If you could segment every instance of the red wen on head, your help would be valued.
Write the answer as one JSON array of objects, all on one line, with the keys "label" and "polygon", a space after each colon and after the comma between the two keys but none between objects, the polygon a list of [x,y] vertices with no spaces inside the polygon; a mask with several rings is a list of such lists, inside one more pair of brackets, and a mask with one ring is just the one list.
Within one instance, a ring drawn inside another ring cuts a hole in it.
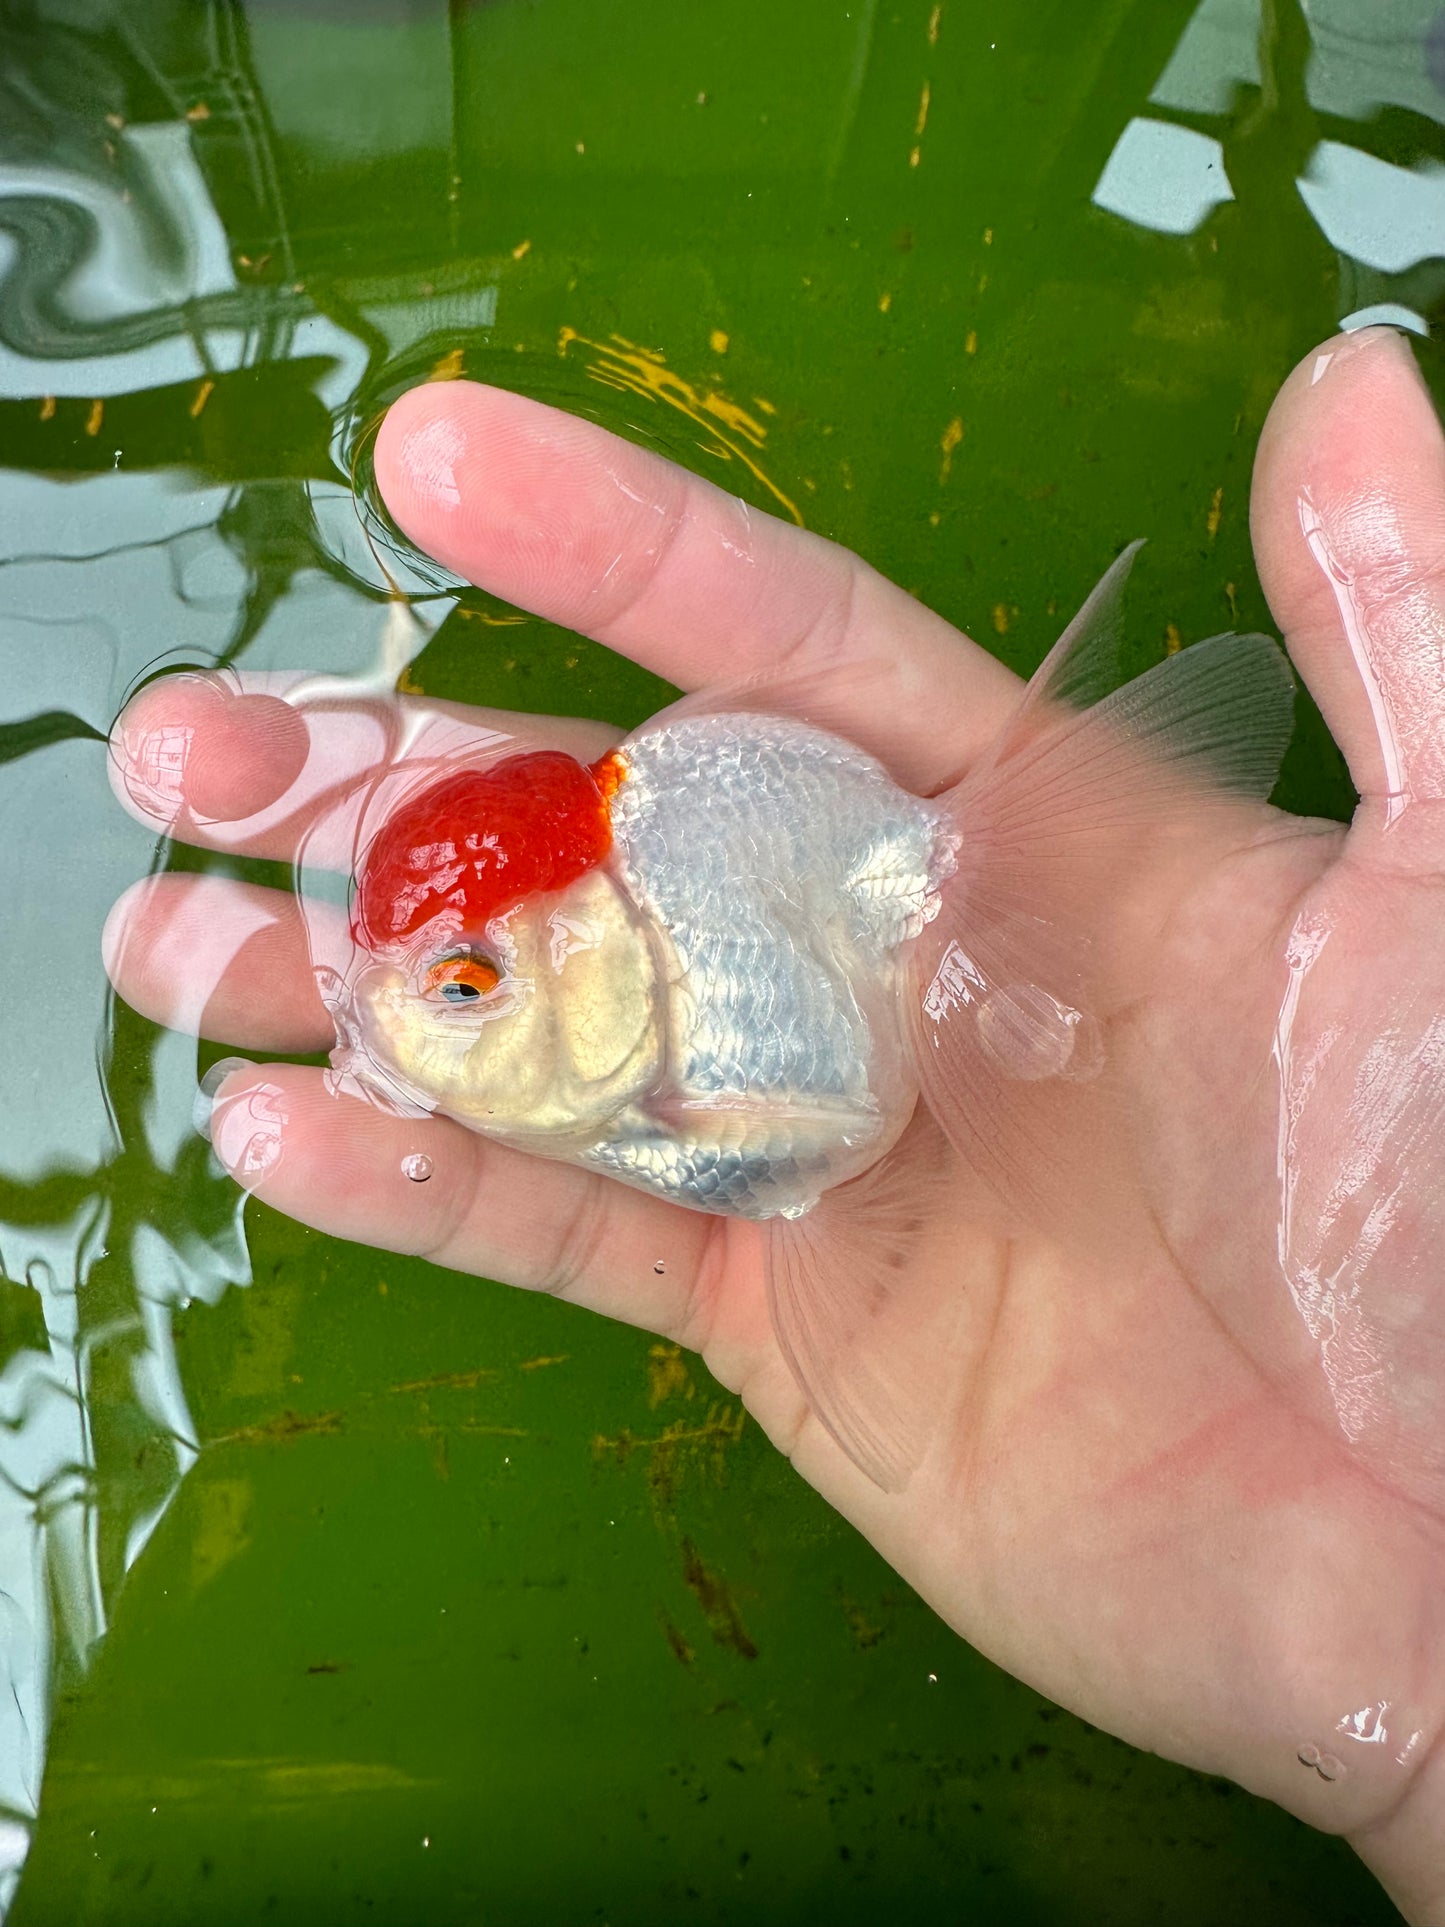
[{"label": "red wen on head", "polygon": [[441,780],[402,806],[388,820],[368,850],[359,879],[353,926],[357,939],[375,952],[404,946],[442,913],[456,935],[481,936],[490,921],[529,896],[561,890],[604,858],[613,842],[608,803],[621,778],[621,762],[611,753],[589,769],[562,752],[544,751],[518,754],[485,769],[465,771]]}]

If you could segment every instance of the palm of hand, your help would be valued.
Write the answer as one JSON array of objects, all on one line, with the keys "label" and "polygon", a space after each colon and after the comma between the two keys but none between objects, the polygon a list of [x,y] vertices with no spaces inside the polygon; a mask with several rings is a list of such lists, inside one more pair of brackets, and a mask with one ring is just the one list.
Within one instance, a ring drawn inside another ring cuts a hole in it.
[{"label": "palm of hand", "polygon": [[[1432,1584],[1445,1531],[1445,1455],[1429,1423],[1445,1385],[1444,1311],[1428,1290],[1442,1232],[1436,1013],[1445,1009],[1435,872],[1423,800],[1395,824],[1303,825],[1250,805],[1203,829],[1186,865],[1135,893],[1154,947],[1147,994],[1117,1016],[1115,1047],[1135,1129],[1129,1140],[1082,1147],[1059,1192],[1129,1172],[1108,1242],[993,1232],[975,1180],[921,1115],[894,1156],[893,1176],[933,1200],[912,1241],[910,1303],[947,1324],[946,1375],[920,1375],[918,1397],[948,1396],[929,1458],[901,1496],[877,1491],[811,1418],[774,1337],[764,1292],[764,1229],[680,1212],[565,1168],[543,1166],[436,1125],[437,1184],[383,1186],[415,1129],[323,1093],[317,1074],[285,1069],[225,1086],[216,1147],[271,1202],[334,1232],[565,1294],[693,1345],[799,1465],[963,1634],[1012,1670],[1124,1737],[1242,1780],[1317,1823],[1381,1842],[1405,1823],[1445,1708]],[[377,464],[398,519],[461,571],[699,687],[726,646],[730,671],[792,659],[837,681],[840,732],[883,754],[910,787],[936,791],[968,764],[1014,698],[1011,678],[898,593],[816,541],[736,517],[736,506],[578,423],[540,433],[531,405],[462,388],[399,404]],[[1294,654],[1348,753],[1361,792],[1431,792],[1428,741],[1404,765],[1379,717],[1405,695],[1445,713],[1445,689],[1361,688],[1344,647],[1336,598],[1302,540],[1294,502],[1336,486],[1351,584],[1369,586],[1369,532],[1347,513],[1363,487],[1385,488],[1392,455],[1356,430],[1364,389],[1430,468],[1445,513],[1445,468],[1430,411],[1397,349],[1346,357],[1323,389],[1296,375],[1267,433],[1255,498],[1261,570]],[[137,1007],[254,1049],[317,1049],[329,1040],[295,906],[229,885],[167,877],[127,894],[108,929],[111,973]],[[156,684],[117,728],[118,785],[128,806],[200,840],[288,855],[321,786],[288,803],[298,755],[269,696],[249,696],[216,736],[207,781],[230,795],[204,828],[157,799],[130,779],[159,732],[189,731],[191,773],[217,714],[212,694]],[[535,505],[566,486],[571,522],[540,558]],[[489,509],[468,511],[467,459],[490,464]],[[596,754],[607,734],[565,724],[548,740]],[[1386,630],[1400,604],[1380,593]]]}]

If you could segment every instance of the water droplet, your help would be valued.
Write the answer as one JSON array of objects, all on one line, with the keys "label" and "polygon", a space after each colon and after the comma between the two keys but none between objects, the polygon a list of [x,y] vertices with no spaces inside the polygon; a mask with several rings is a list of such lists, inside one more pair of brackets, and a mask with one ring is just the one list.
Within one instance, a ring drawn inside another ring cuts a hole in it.
[{"label": "water droplet", "polygon": [[930,1672],[927,1677],[929,1683],[938,1683],[938,1674]]},{"label": "water droplet", "polygon": [[655,1262],[653,1268],[655,1273],[660,1275],[665,1273],[665,1262],[660,1260]]},{"label": "water droplet", "polygon": [[988,990],[980,1000],[975,1013],[980,1043],[1005,1075],[1027,1083],[1058,1077],[1084,1082],[1097,1075],[1103,1064],[1102,1034],[1097,1020],[1030,983],[1019,983]]},{"label": "water droplet", "polygon": [[405,1177],[414,1182],[418,1183],[427,1181],[433,1173],[433,1163],[430,1157],[424,1153],[410,1153],[401,1161],[401,1169]]},{"label": "water droplet", "polygon": [[1332,1754],[1323,1752],[1313,1743],[1305,1743],[1298,1748],[1297,1756],[1301,1764],[1316,1771],[1320,1778],[1327,1782],[1333,1782],[1345,1776],[1347,1770],[1343,1762]]}]

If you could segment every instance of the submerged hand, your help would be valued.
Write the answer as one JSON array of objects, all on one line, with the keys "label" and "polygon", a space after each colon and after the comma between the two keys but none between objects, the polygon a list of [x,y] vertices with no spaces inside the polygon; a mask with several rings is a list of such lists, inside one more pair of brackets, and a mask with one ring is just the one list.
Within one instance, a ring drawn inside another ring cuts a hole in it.
[{"label": "submerged hand", "polygon": [[[1438,1419],[1445,1396],[1445,1016],[1445,820],[1445,446],[1405,346],[1380,334],[1332,344],[1290,377],[1266,429],[1256,473],[1255,532],[1261,574],[1293,657],[1341,743],[1364,801],[1350,832],[1243,805],[1133,889],[1127,942],[1149,950],[1148,993],[1117,1019],[1112,1040],[1136,1128],[1080,1150],[1079,1173],[1131,1168],[1106,1245],[1060,1213],[1045,1236],[999,1232],[972,1174],[921,1119],[899,1156],[933,1175],[931,1215],[911,1233],[924,1302],[963,1308],[948,1337],[949,1402],[929,1457],[901,1495],[877,1490],[811,1417],[772,1333],[759,1226],[687,1213],[570,1167],[530,1160],[437,1119],[417,1125],[328,1092],[318,1071],[274,1066],[228,1079],[215,1117],[217,1153],[265,1201],[329,1232],[563,1296],[695,1347],[797,1465],[968,1640],[1048,1694],[1131,1741],[1237,1780],[1353,1841],[1420,1920],[1445,1917],[1445,1434]],[[694,690],[780,667],[834,696],[825,720],[924,795],[956,782],[1007,718],[1020,686],[1000,665],[843,550],[771,520],[589,425],[500,392],[452,383],[414,391],[393,409],[378,444],[378,477],[401,526],[457,572]],[[307,724],[259,680],[239,697],[195,677],[151,685],[116,729],[117,789],[131,809],[189,839],[289,859],[340,789],[365,775],[377,745],[316,709]],[[334,1041],[311,968],[325,910],[305,925],[294,898],[212,879],[175,876],[138,884],[112,913],[106,954],[119,991],[148,1015],[257,1052],[321,1050]],[[522,719],[535,740],[596,757],[614,734],[592,724]],[[398,1180],[402,1159],[424,1148],[433,1180]]]}]

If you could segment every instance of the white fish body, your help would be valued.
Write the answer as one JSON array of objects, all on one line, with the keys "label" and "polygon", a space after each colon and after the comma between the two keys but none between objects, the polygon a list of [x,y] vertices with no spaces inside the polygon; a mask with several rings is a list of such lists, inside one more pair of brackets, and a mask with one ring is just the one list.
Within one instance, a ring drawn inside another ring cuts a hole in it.
[{"label": "white fish body", "polygon": [[754,1218],[798,1215],[826,1189],[865,1170],[894,1142],[916,1100],[898,998],[901,950],[939,910],[939,886],[952,871],[954,842],[944,811],[901,790],[875,760],[835,737],[792,719],[745,713],[682,717],[640,732],[622,746],[628,773],[612,803],[614,873],[660,941],[665,979],[665,1078],[644,1102],[629,1107],[584,1158],[588,1164],[692,1207]]},{"label": "white fish body", "polygon": [[898,1000],[903,949],[935,913],[956,845],[944,811],[901,790],[876,760],[826,732],[789,718],[744,712],[678,717],[634,733],[619,750],[625,774],[610,803],[612,847],[600,866],[538,903],[519,905],[489,929],[490,955],[506,966],[496,990],[470,1007],[451,1008],[418,991],[418,961],[367,962],[351,976],[346,1066],[384,1095],[407,1097],[512,1144],[571,1159],[691,1208],[758,1219],[800,1214],[827,1189],[868,1168],[897,1137],[917,1100]]}]

